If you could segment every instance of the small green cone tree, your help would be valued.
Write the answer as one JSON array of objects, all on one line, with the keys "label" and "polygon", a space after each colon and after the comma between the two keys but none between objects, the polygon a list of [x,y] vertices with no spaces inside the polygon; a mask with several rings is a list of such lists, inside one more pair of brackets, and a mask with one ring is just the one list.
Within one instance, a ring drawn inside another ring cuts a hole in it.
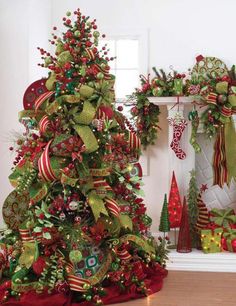
[{"label": "small green cone tree", "polygon": [[162,208],[160,220],[159,231],[163,232],[165,233],[170,231],[170,227],[169,216],[168,209],[167,194],[165,194],[164,199],[163,207]]},{"label": "small green cone tree", "polygon": [[189,221],[191,238],[192,242],[192,247],[198,247],[198,243],[199,239],[198,234],[195,227],[197,222],[198,214],[198,209],[197,202],[199,191],[196,180],[196,174],[195,170],[191,170],[190,173],[191,177],[189,182],[188,197],[187,196],[188,205]]}]

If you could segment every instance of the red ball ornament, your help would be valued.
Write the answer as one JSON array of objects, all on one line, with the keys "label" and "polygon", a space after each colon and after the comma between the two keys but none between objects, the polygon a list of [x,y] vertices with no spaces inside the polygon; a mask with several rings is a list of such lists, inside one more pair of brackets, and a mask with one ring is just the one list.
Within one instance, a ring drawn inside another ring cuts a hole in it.
[{"label": "red ball ornament", "polygon": [[101,105],[98,110],[98,119],[108,119],[108,120],[112,119],[114,115],[112,107],[103,105]]},{"label": "red ball ornament", "polygon": [[39,274],[40,276],[46,266],[46,260],[41,256],[33,263],[32,267],[35,274],[39,276]]}]

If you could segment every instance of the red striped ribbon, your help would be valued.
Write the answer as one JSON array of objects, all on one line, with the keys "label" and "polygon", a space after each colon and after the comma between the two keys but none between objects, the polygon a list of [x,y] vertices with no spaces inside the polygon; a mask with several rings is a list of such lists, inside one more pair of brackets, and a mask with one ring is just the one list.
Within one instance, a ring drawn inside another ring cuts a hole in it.
[{"label": "red striped ribbon", "polygon": [[221,114],[226,117],[231,117],[232,113],[232,108],[230,107],[228,107],[224,105],[221,110]]},{"label": "red striped ribbon", "polygon": [[37,111],[39,108],[43,103],[45,101],[55,93],[54,91],[50,91],[46,92],[41,95],[36,99],[35,104],[35,110]]},{"label": "red striped ribbon", "polygon": [[93,182],[94,186],[95,189],[100,188],[104,189],[108,191],[112,191],[112,189],[108,183],[107,183],[105,179],[101,178],[95,178]]},{"label": "red striped ribbon", "polygon": [[226,159],[225,142],[225,137],[224,128],[220,128],[215,142],[214,149],[213,167],[214,173],[214,181],[213,185],[218,185],[221,187],[226,183],[227,183],[228,178],[227,163]]},{"label": "red striped ribbon", "polygon": [[90,282],[88,280],[81,278],[78,277],[72,274],[70,274],[74,272],[74,268],[73,265],[69,264],[67,266],[67,270],[68,274],[67,279],[71,290],[76,291],[83,292],[85,292],[89,289],[84,287],[86,286],[83,285],[90,285]]},{"label": "red striped ribbon", "polygon": [[106,206],[110,212],[112,214],[117,217],[119,217],[120,212],[120,208],[117,202],[114,200],[110,198],[105,198]]},{"label": "red striped ribbon", "polygon": [[44,134],[48,128],[48,126],[49,128],[51,124],[50,120],[49,120],[47,115],[44,115],[39,122],[39,129],[42,134]]},{"label": "red striped ribbon", "polygon": [[215,93],[209,93],[206,98],[206,101],[209,103],[213,104],[217,104],[217,96],[219,96]]},{"label": "red striped ribbon", "polygon": [[95,55],[93,51],[94,50],[92,50],[88,48],[85,49],[85,50],[90,60],[94,60],[95,59]]},{"label": "red striped ribbon", "polygon": [[52,181],[56,180],[57,178],[55,175],[50,163],[49,153],[49,149],[50,145],[53,140],[54,139],[50,140],[46,146],[44,151],[39,159],[38,164],[39,171],[41,176],[44,180],[49,182]]},{"label": "red striped ribbon", "polygon": [[116,252],[117,256],[122,260],[128,260],[132,257],[130,253],[125,249],[124,249],[120,251],[119,250]]}]

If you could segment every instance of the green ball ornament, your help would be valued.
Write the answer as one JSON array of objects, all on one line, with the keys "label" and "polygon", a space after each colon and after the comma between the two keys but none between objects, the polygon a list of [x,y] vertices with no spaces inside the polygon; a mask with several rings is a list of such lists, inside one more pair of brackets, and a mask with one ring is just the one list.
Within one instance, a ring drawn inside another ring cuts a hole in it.
[{"label": "green ball ornament", "polygon": [[78,250],[72,250],[71,252],[70,250],[69,257],[70,261],[75,264],[81,261],[83,257],[81,252]]},{"label": "green ball ornament", "polygon": [[101,35],[100,34],[98,31],[94,31],[93,34],[94,37],[97,38]]},{"label": "green ball ornament", "polygon": [[75,37],[79,37],[81,35],[80,30],[79,32],[78,30],[74,32]]},{"label": "green ball ornament", "polygon": [[83,287],[85,290],[89,290],[91,287],[91,285],[87,283],[86,282],[83,286]]},{"label": "green ball ornament", "polygon": [[98,72],[100,73],[97,73],[96,77],[98,78],[96,79],[102,80],[104,78],[104,74],[102,72]]},{"label": "green ball ornament", "polygon": [[89,301],[93,300],[92,299],[92,296],[88,295],[87,297],[86,295],[86,300]]},{"label": "green ball ornament", "polygon": [[71,16],[71,12],[69,11],[67,11],[66,14],[68,17]]}]

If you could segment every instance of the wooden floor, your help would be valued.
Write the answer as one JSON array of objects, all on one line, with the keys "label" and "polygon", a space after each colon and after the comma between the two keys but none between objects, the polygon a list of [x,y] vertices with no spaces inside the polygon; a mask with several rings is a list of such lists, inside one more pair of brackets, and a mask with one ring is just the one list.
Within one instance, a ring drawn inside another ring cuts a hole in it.
[{"label": "wooden floor", "polygon": [[188,306],[236,306],[236,273],[221,273],[199,272],[169,271],[169,275],[164,281],[163,289],[159,292],[146,298],[141,299],[114,305],[115,306]]}]

